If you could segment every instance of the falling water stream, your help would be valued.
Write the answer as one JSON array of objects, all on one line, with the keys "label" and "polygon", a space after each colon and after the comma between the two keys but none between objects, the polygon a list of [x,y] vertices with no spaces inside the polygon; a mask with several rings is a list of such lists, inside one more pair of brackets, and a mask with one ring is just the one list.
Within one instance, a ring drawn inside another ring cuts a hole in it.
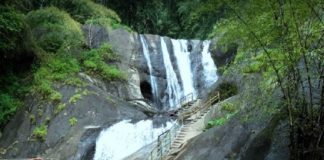
[{"label": "falling water stream", "polygon": [[211,54],[209,50],[210,44],[211,42],[208,40],[204,40],[206,41],[203,41],[202,61],[204,77],[204,79],[206,83],[206,87],[208,87],[210,86],[218,80],[217,71],[217,69],[211,56]]},{"label": "falling water stream", "polygon": [[146,59],[147,65],[149,69],[150,79],[152,87],[153,100],[156,100],[158,98],[157,94],[158,92],[157,93],[158,86],[157,88],[156,78],[153,76],[152,71],[153,73],[152,68],[151,59],[149,53],[148,45],[144,37],[142,36],[144,35],[140,35],[140,39],[142,44],[143,52],[145,59]]},{"label": "falling water stream", "polygon": [[186,40],[179,40],[171,39],[172,44],[174,53],[177,60],[177,64],[182,82],[183,89],[182,94],[181,96],[185,96],[191,93],[193,93],[195,96],[195,91],[193,81],[193,75],[191,69],[190,53],[187,49],[187,45],[188,41]]},{"label": "falling water stream", "polygon": [[167,87],[168,93],[167,91],[169,102],[169,106],[171,109],[175,109],[172,107],[175,107],[178,103],[179,99],[181,98],[180,95],[181,92],[179,82],[176,75],[175,71],[172,65],[169,52],[166,44],[162,36],[161,38],[161,45],[163,57],[163,61],[165,66],[167,83]]},{"label": "falling water stream", "polygon": [[[145,146],[151,143],[157,139],[158,135],[172,127],[176,123],[169,121],[160,127],[156,128],[153,127],[153,120],[143,120],[136,123],[132,123],[128,120],[124,120],[102,131],[97,139],[94,160],[120,160],[130,155]],[[194,86],[194,77],[191,64],[193,63],[190,57],[191,52],[188,49],[189,40],[179,40],[171,39],[172,48],[168,47],[165,41],[165,38],[161,37],[160,40],[162,56],[166,75],[167,84],[165,93],[168,99],[167,104],[163,105],[169,105],[167,109],[175,109],[180,98],[190,93],[195,93],[197,92]],[[211,57],[211,53],[209,51],[211,41],[203,41],[202,43],[201,59],[201,63],[203,70],[203,74],[204,84],[206,88],[216,82],[218,78],[216,72],[217,69]],[[142,46],[144,56],[149,70],[151,86],[152,86],[152,93],[155,98],[159,98],[157,95],[158,84],[156,82],[156,77],[152,74],[153,72],[152,64],[148,44],[144,36],[141,34],[140,39]],[[173,53],[176,61],[173,66],[172,63],[170,52]],[[180,80],[177,78],[176,69],[179,73]]]}]

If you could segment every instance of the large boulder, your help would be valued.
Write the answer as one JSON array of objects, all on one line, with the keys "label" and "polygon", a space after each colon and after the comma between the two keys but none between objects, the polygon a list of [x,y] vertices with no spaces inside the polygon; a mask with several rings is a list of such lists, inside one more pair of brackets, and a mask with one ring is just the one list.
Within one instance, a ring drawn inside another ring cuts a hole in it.
[{"label": "large boulder", "polygon": [[[18,158],[35,157],[39,155],[50,158],[59,159],[69,159],[75,156],[79,158],[86,155],[81,155],[79,150],[83,150],[83,153],[87,153],[95,143],[95,139],[100,130],[109,126],[117,122],[125,119],[138,120],[144,119],[147,117],[142,111],[132,104],[112,95],[93,84],[89,83],[86,87],[77,88],[72,86],[57,86],[57,90],[62,94],[62,99],[61,103],[65,106],[58,110],[58,104],[48,103],[41,101],[34,97],[30,96],[27,100],[26,104],[16,115],[5,128],[2,136],[0,139],[1,153],[0,157],[7,158]],[[34,134],[35,128],[43,125],[47,126],[47,133],[41,138]]]}]

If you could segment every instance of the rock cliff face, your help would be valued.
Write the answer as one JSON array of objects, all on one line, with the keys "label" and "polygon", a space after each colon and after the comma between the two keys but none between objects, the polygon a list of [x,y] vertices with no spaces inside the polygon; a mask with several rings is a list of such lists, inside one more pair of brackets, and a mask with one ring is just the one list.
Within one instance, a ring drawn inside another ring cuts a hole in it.
[{"label": "rock cliff face", "polygon": [[[125,98],[132,99],[137,99],[146,98],[151,100],[160,109],[167,110],[177,104],[176,101],[189,92],[194,92],[198,96],[215,81],[217,80],[216,69],[209,72],[214,72],[214,81],[207,83],[206,79],[210,78],[205,72],[207,65],[214,65],[214,62],[208,62],[204,61],[204,53],[210,55],[209,50],[213,47],[209,44],[215,44],[215,42],[195,40],[177,40],[167,37],[163,37],[156,35],[140,35],[136,33],[130,33],[125,30],[120,29],[114,30],[108,32],[104,29],[93,26],[84,26],[85,35],[92,35],[87,37],[88,45],[93,47],[97,47],[108,41],[117,52],[121,58],[120,68],[128,73],[129,79],[128,84],[126,87],[127,93],[122,94]],[[153,84],[150,76],[154,77],[158,93],[152,93]],[[189,67],[189,75],[183,75],[182,68],[187,68]],[[173,87],[168,80],[173,80],[174,79],[175,83]],[[190,84],[183,82],[190,78],[192,84]],[[189,85],[192,85],[192,90],[184,88]],[[145,57],[144,50],[148,51],[148,57]],[[187,58],[188,55],[188,62],[181,62]],[[170,66],[167,65],[167,58],[170,62]],[[151,69],[149,68],[148,61],[150,61]],[[152,97],[156,94],[156,100]],[[175,72],[170,74],[169,70]],[[175,101],[174,104],[169,101]]]},{"label": "rock cliff face", "polygon": [[[106,82],[87,75],[83,73],[78,74],[87,84],[85,87],[75,87],[63,84],[56,84],[55,88],[62,94],[62,101],[65,105],[60,112],[54,111],[57,105],[39,100],[36,95],[30,95],[26,97],[26,103],[6,126],[0,138],[0,158],[21,158],[41,156],[49,158],[60,159],[86,159],[93,157],[96,139],[100,131],[124,119],[129,119],[135,122],[147,118],[155,113],[168,110],[172,107],[171,100],[175,105],[177,100],[189,92],[191,88],[184,88],[184,80],[186,80],[180,72],[179,55],[175,55],[175,46],[180,46],[184,53],[189,53],[189,67],[192,85],[197,97],[207,88],[204,71],[204,62],[202,59],[202,53],[204,49],[208,51],[209,47],[203,41],[193,40],[184,40],[182,42],[165,37],[161,37],[156,35],[141,35],[147,42],[152,68],[152,75],[150,72],[147,63],[148,62],[143,53],[143,43],[141,43],[141,36],[136,33],[130,33],[123,29],[119,29],[108,31],[102,27],[94,26],[83,26],[83,30],[87,39],[87,43],[90,48],[98,47],[103,43],[107,42],[111,44],[113,49],[120,57],[120,61],[116,63],[120,69],[127,73],[127,82]],[[43,124],[47,125],[47,134],[43,142],[33,136],[33,129]],[[158,89],[156,93],[152,93],[152,87],[151,76],[155,77]],[[163,51],[167,51],[170,61],[170,65],[166,68],[166,60]],[[170,85],[170,73],[176,80],[176,87]],[[77,119],[77,124],[71,124],[69,120],[73,118]],[[71,102],[71,97],[77,95],[76,102]],[[153,94],[157,94],[158,99],[153,99]],[[167,71],[171,67],[174,73]]]}]

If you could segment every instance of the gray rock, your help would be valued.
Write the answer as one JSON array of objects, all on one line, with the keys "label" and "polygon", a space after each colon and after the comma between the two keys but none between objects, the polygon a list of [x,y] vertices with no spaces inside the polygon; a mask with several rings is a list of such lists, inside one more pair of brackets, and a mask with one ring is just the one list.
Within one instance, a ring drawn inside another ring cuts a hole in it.
[{"label": "gray rock", "polygon": [[[42,102],[34,98],[28,101],[29,106],[25,106],[24,109],[20,110],[10,123],[5,127],[3,136],[0,140],[0,145],[5,147],[11,147],[5,154],[0,156],[7,158],[17,158],[36,157],[37,155],[41,155],[45,157],[57,159],[70,159],[79,151],[78,147],[83,140],[88,138],[86,135],[92,137],[96,136],[87,133],[89,127],[94,126],[98,126],[105,128],[115,123],[124,119],[140,120],[146,118],[146,116],[132,104],[126,102],[105,92],[99,88],[93,85],[89,85],[81,90],[82,91],[87,90],[88,94],[82,94],[81,99],[77,100],[75,104],[69,103],[70,97],[76,94],[77,87],[65,86],[58,88],[63,96],[62,102],[66,104],[66,108],[61,112],[55,115],[54,111],[56,106],[52,104]],[[47,124],[48,126],[46,140],[42,142],[36,139],[31,136],[33,131],[36,126],[40,126],[42,124]],[[77,120],[77,124],[73,126],[70,126],[69,119],[74,116]],[[37,119],[35,124],[31,124],[30,115],[36,115]],[[90,137],[91,143],[87,142],[90,146],[95,143],[95,139]],[[46,119],[50,116],[50,120]]]}]

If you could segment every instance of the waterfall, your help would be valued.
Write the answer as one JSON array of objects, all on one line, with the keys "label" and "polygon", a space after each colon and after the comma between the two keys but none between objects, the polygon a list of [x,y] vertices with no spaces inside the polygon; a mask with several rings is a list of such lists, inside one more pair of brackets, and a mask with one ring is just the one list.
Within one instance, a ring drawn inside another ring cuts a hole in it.
[{"label": "waterfall", "polygon": [[119,160],[124,158],[130,155],[145,146],[155,141],[160,134],[169,129],[174,125],[174,122],[167,122],[165,126],[158,128],[153,128],[153,120],[144,120],[140,121],[135,124],[130,123],[130,120],[125,120],[115,124],[107,129],[102,131],[97,139],[96,144],[96,148],[94,158],[94,160]]},{"label": "waterfall", "polygon": [[155,102],[158,98],[157,94],[158,92],[157,93],[158,86],[157,88],[156,78],[153,76],[152,71],[152,66],[150,57],[149,52],[148,45],[143,35],[140,35],[140,38],[142,46],[145,59],[146,59],[147,65],[149,69],[150,78],[152,89],[153,99]]},{"label": "waterfall", "polygon": [[193,95],[195,95],[195,91],[193,81],[193,75],[191,69],[190,52],[188,52],[187,47],[188,40],[177,40],[171,39],[173,47],[173,51],[175,56],[177,60],[177,65],[179,69],[180,75],[182,82],[183,89],[182,94],[182,96],[185,96],[191,93],[193,93]]},{"label": "waterfall", "polygon": [[167,91],[169,103],[169,105],[171,109],[177,105],[178,105],[179,99],[181,98],[180,95],[181,89],[178,82],[179,82],[177,78],[176,74],[172,65],[168,49],[163,37],[161,37],[161,46],[163,57],[163,61],[165,66],[167,83]]},{"label": "waterfall", "polygon": [[208,40],[204,40],[206,41],[203,41],[202,61],[205,84],[206,89],[207,88],[209,87],[218,80],[217,71],[217,69],[211,56],[211,53],[209,51],[210,43],[212,43]]}]

